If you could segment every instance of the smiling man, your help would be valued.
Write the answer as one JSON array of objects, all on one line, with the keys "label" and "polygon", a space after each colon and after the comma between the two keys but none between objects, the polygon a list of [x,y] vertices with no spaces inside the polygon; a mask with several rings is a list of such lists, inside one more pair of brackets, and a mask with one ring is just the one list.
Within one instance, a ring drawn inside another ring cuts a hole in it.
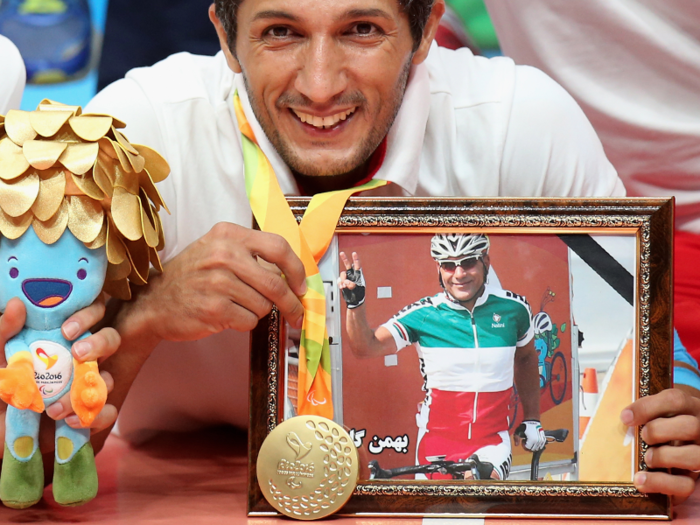
[{"label": "smiling man", "polygon": [[[523,408],[523,422],[519,429],[526,438],[521,441],[525,450],[536,451],[544,448],[546,441],[540,422],[540,396],[538,358],[533,341],[534,333],[530,306],[523,297],[487,283],[490,266],[490,240],[486,234],[434,234],[429,251],[437,265],[438,281],[444,292],[423,298],[404,308],[386,323],[373,330],[368,323],[365,304],[365,286],[359,255],[353,252],[352,263],[342,251],[340,257],[346,269],[339,277],[338,284],[347,305],[347,328],[351,350],[357,357],[378,357],[394,354],[411,345],[416,345],[426,395],[415,418],[418,424],[417,464],[429,464],[435,456],[454,462],[476,461],[480,479],[508,479],[512,460],[509,430],[513,423],[509,418],[513,387],[516,386]],[[432,475],[432,479],[451,479],[451,475]]]},{"label": "smiling man", "polygon": [[[249,331],[275,304],[293,326],[300,326],[303,312],[297,296],[305,291],[303,267],[284,240],[274,235],[250,230],[253,215],[246,195],[240,125],[234,105],[234,94],[239,94],[243,114],[288,196],[351,187],[374,177],[392,182],[371,194],[401,196],[621,196],[625,191],[588,121],[568,94],[544,74],[532,68],[516,66],[509,58],[476,58],[468,50],[450,51],[433,45],[433,37],[445,8],[443,0],[217,0],[208,12],[221,41],[222,52],[212,58],[179,53],[149,68],[136,69],[101,92],[87,107],[87,111],[117,115],[129,122],[128,137],[157,149],[168,161],[173,172],[160,188],[173,213],[163,217],[166,240],[166,272],[136,292],[135,301],[116,306],[111,321],[122,337],[122,349],[104,365],[114,374],[115,388],[109,401],[120,408],[130,390],[118,424],[122,435],[134,440],[160,429],[178,430],[219,423],[247,426]],[[663,399],[636,411],[627,422],[635,426],[665,414],[669,405]],[[697,415],[690,398],[675,392],[678,413]],[[673,464],[700,469],[700,453],[696,464],[673,456]],[[278,266],[287,279],[259,262],[258,257]],[[664,421],[679,435],[676,417]],[[645,485],[656,491],[669,485]]]}]

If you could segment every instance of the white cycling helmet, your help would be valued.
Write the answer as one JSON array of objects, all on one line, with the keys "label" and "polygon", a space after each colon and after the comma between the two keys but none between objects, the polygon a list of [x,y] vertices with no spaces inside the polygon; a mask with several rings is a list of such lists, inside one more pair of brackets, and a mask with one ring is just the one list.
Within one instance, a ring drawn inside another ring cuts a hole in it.
[{"label": "white cycling helmet", "polygon": [[490,243],[488,236],[484,234],[472,234],[450,233],[448,234],[436,234],[431,241],[431,256],[437,261],[441,261],[452,258],[462,258],[472,256],[474,257],[488,254]]},{"label": "white cycling helmet", "polygon": [[534,316],[533,322],[535,335],[549,331],[553,330],[553,325],[552,321],[550,317],[547,313],[542,311],[538,313]]}]

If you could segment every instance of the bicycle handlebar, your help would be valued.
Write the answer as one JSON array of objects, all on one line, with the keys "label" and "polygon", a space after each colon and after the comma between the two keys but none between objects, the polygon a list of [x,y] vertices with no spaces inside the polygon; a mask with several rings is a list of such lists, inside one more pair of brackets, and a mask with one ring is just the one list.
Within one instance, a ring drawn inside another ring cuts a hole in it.
[{"label": "bicycle handlebar", "polygon": [[[408,466],[391,469],[382,469],[379,464],[375,459],[369,463],[370,474],[370,479],[389,479],[403,475],[418,474],[447,473],[454,475],[468,471],[474,472],[477,467],[477,463],[470,459],[458,462],[441,460],[432,462],[428,464]],[[569,433],[569,429],[558,429],[554,430],[545,430],[544,433],[547,442],[562,442],[566,440]],[[539,460],[545,448],[534,452],[531,463],[531,480],[537,480],[539,465]],[[516,429],[516,434],[523,439],[525,438],[524,431],[518,432]],[[478,474],[474,477],[478,480]]]},{"label": "bicycle handlebar", "polygon": [[471,471],[476,468],[477,464],[472,460],[467,460],[462,462],[448,461],[438,461],[427,464],[402,467],[391,469],[382,469],[379,465],[378,461],[374,460],[369,463],[369,467],[371,474],[371,479],[388,479],[403,475],[414,474],[431,474],[440,472],[445,473],[456,474]]},{"label": "bicycle handlebar", "polygon": [[[548,443],[553,442],[562,442],[566,440],[569,433],[569,429],[558,429],[554,430],[545,430],[544,433],[546,439]],[[515,435],[525,440],[526,436],[523,430],[516,429]]]}]

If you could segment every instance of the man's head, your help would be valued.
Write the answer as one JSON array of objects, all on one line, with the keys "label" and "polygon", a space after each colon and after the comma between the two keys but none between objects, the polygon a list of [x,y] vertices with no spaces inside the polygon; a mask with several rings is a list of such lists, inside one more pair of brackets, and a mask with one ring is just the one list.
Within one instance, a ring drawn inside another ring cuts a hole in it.
[{"label": "man's head", "polygon": [[436,260],[440,284],[452,298],[463,305],[471,308],[483,292],[490,265],[490,261],[488,253],[490,245],[488,236],[481,234],[469,234],[452,233],[448,234],[436,234],[431,241],[431,256]]},{"label": "man's head", "polygon": [[[435,0],[398,0],[399,6],[408,18],[415,51],[420,44],[426,24]],[[228,46],[233,54],[236,54],[235,46],[237,34],[237,18],[238,10],[243,0],[215,0],[215,13],[222,25],[226,33]]]},{"label": "man's head", "polygon": [[444,8],[444,0],[217,0],[210,12],[230,68],[243,74],[252,108],[266,135],[286,163],[297,173],[311,176],[348,174],[363,166],[387,134],[401,105],[411,66],[425,60]]}]

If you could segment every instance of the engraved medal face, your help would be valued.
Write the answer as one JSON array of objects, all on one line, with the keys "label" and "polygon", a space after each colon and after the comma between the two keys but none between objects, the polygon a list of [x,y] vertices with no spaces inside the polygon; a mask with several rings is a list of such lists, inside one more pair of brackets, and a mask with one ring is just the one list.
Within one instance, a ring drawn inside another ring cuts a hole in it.
[{"label": "engraved medal face", "polygon": [[280,512],[290,517],[303,520],[310,520],[323,518],[339,510],[351,496],[357,483],[359,462],[357,451],[347,432],[337,423],[319,416],[297,416],[281,423],[267,437],[261,446],[257,462],[257,477],[263,494],[269,503]]}]

